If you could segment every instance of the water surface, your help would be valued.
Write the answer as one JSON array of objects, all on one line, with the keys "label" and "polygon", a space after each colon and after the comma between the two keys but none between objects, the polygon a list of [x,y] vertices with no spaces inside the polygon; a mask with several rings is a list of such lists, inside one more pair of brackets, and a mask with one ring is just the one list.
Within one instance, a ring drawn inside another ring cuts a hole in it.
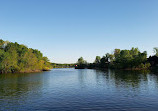
[{"label": "water surface", "polygon": [[118,71],[108,70],[104,71],[89,69],[54,69],[48,72],[37,73],[25,74],[0,74],[0,110],[3,111],[37,111],[35,110],[42,111],[102,111],[122,111],[126,110],[131,111],[158,111],[158,74],[149,72],[122,71]]}]

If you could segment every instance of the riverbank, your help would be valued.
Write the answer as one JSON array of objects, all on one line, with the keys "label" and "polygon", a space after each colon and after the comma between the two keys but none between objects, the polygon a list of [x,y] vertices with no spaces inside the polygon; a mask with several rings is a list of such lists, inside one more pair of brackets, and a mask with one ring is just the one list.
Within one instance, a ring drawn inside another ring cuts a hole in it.
[{"label": "riverbank", "polygon": [[0,73],[1,74],[8,74],[13,73],[11,74],[18,73],[35,73],[42,72],[51,71],[51,69],[47,70],[33,70],[25,71],[13,72],[4,73]]},{"label": "riverbank", "polygon": [[151,68],[153,67],[147,68],[123,68],[125,69],[121,68],[109,68],[105,67],[107,68],[103,67],[105,68],[99,67],[89,67],[88,65],[84,67],[76,66],[75,65],[75,69],[91,69],[104,70],[110,70],[108,69],[113,70],[118,70],[131,71],[137,71],[146,70],[150,70],[155,69],[155,71],[158,67]]},{"label": "riverbank", "polygon": [[[81,57],[78,59],[77,64],[75,68],[78,69],[91,68],[89,69],[102,68],[118,69],[125,70],[147,70],[157,65],[158,63],[158,57],[156,55],[147,57],[147,52],[145,51],[142,52],[137,48],[132,47],[130,50],[124,49],[125,50],[118,49],[114,49],[114,51],[110,54],[111,53],[106,53],[103,57],[97,56],[93,63],[89,63]],[[155,48],[154,50],[156,50]]]},{"label": "riverbank", "polygon": [[0,39],[0,73],[16,73],[18,72],[23,73],[27,73],[36,72],[47,71],[52,67],[50,63],[48,58],[44,56],[43,55],[39,50],[35,49],[29,48],[26,46],[22,44],[18,44],[16,41],[15,43],[7,41],[4,41]]},{"label": "riverbank", "polygon": [[[42,70],[36,70],[24,71],[18,72],[21,73],[34,73],[41,72],[50,71],[52,69],[44,69]],[[18,73],[17,71],[16,73]]]}]

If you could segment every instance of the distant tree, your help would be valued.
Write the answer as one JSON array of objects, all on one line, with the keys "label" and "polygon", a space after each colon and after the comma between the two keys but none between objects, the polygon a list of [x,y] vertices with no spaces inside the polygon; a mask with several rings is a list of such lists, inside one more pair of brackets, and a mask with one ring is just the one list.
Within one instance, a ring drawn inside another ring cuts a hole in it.
[{"label": "distant tree", "polygon": [[107,53],[106,55],[101,58],[100,63],[100,67],[103,68],[107,68],[108,66],[109,60],[108,62],[109,56]]},{"label": "distant tree", "polygon": [[77,62],[77,67],[76,68],[82,69],[87,68],[87,62],[82,58],[84,57],[80,57]]},{"label": "distant tree", "polygon": [[158,47],[154,47],[154,52],[156,57],[157,56],[158,58]]},{"label": "distant tree", "polygon": [[130,54],[133,56],[134,56],[138,55],[140,51],[139,50],[138,48],[131,47],[133,48],[130,50]]},{"label": "distant tree", "polygon": [[116,60],[119,56],[120,54],[120,49],[115,49],[114,52],[114,56]]},{"label": "distant tree", "polygon": [[109,59],[111,63],[114,61],[114,54],[109,54]]},{"label": "distant tree", "polygon": [[[125,50],[115,49],[114,52],[114,58],[112,66],[116,68],[137,68],[141,66],[142,67],[144,63],[144,66],[147,60],[147,52],[145,51],[142,53],[140,52],[138,48],[133,48],[130,50]],[[143,68],[146,68],[147,66],[151,66],[148,64],[147,63],[146,67]]]},{"label": "distant tree", "polygon": [[156,55],[152,56],[149,56],[148,61],[151,65],[153,67],[157,66],[158,62],[158,56],[154,56]]},{"label": "distant tree", "polygon": [[1,46],[5,43],[4,42],[1,38],[0,41],[0,47],[3,47]]},{"label": "distant tree", "polygon": [[84,57],[81,57],[79,58],[77,63],[79,64],[77,65],[85,64],[87,62],[82,58]]},{"label": "distant tree", "polygon": [[100,56],[96,56],[96,58],[94,62],[95,64],[99,64],[101,59],[101,57]]},{"label": "distant tree", "polygon": [[[94,62],[95,63],[92,63],[88,64],[88,68],[108,68],[125,69],[146,69],[158,63],[156,62],[153,63],[153,59],[154,61],[156,56],[153,58],[148,59],[148,62],[147,59],[147,53],[146,51],[142,52],[137,48],[132,47],[130,50],[124,49],[126,50],[115,49],[113,53],[111,54],[107,53],[101,58],[98,56],[96,56],[96,58]],[[82,64],[85,64],[85,61],[81,56],[78,60],[78,65],[80,65],[81,69],[82,67],[81,66],[85,66]],[[156,53],[157,55],[158,53],[158,48],[154,48],[154,49]]]}]

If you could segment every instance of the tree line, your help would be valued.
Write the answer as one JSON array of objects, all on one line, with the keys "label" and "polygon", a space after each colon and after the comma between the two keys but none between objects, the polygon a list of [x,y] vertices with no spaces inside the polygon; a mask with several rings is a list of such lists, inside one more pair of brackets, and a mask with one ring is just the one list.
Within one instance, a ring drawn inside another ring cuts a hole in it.
[{"label": "tree line", "polygon": [[7,41],[2,41],[4,40],[0,39],[0,73],[7,73],[24,72],[35,72],[49,70],[51,67],[51,65],[47,57],[44,57],[42,53],[38,50],[36,49],[28,48],[27,46],[23,45],[21,45],[16,42],[15,43]]},{"label": "tree line", "polygon": [[144,69],[148,69],[157,65],[158,65],[158,48],[154,48],[155,55],[148,58],[147,57],[147,53],[146,51],[142,52],[137,48],[131,48],[130,50],[126,50],[116,49],[110,54],[111,53],[106,53],[103,57],[97,56],[96,57],[93,63],[88,63],[81,57],[78,59],[77,64],[75,68],[80,68],[78,69],[87,68],[104,68],[121,69],[137,70]]},{"label": "tree line", "polygon": [[76,65],[74,64],[63,64],[55,63],[51,63],[52,67],[55,68],[72,68]]}]

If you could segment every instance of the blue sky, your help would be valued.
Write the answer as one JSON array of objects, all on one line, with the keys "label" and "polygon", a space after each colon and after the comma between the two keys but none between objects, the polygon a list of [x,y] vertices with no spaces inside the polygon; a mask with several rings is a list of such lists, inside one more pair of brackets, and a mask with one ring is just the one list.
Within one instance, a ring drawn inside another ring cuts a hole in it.
[{"label": "blue sky", "polygon": [[93,62],[96,55],[102,56],[107,52],[111,53],[115,48],[125,49],[129,49],[132,47],[138,47],[142,51],[147,50],[149,55],[153,55],[153,47],[158,47],[158,0],[0,0],[0,38],[4,40],[8,40],[14,42],[27,45],[28,47],[38,49],[53,62],[60,63],[72,63],[76,62],[78,58],[82,56],[89,62]]}]

